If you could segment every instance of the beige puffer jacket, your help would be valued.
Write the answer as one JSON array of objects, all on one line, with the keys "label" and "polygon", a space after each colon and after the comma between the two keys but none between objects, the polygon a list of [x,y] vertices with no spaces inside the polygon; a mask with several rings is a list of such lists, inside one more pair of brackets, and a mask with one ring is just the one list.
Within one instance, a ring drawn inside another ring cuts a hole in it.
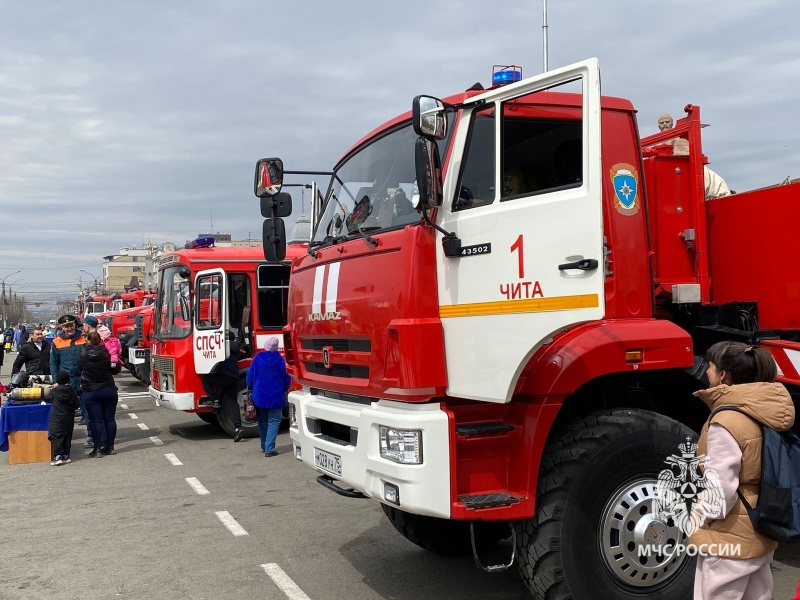
[{"label": "beige puffer jacket", "polygon": [[[760,423],[779,431],[788,430],[794,422],[795,411],[790,394],[781,383],[753,383],[729,386],[722,385],[694,393],[707,404],[712,412],[723,406],[734,406],[742,410],[747,416],[734,411],[721,411],[704,424],[696,450],[698,456],[706,453],[708,428],[711,422],[722,425],[737,442],[742,452],[742,463],[739,478],[739,489],[752,507],[757,503],[761,480],[762,438]],[[740,544],[741,554],[728,557],[743,559],[754,558],[769,553],[777,547],[776,542],[756,532],[741,500],[737,499],[735,504],[725,518],[708,522],[691,535],[690,542],[697,546],[704,544],[719,544],[715,547]]]}]

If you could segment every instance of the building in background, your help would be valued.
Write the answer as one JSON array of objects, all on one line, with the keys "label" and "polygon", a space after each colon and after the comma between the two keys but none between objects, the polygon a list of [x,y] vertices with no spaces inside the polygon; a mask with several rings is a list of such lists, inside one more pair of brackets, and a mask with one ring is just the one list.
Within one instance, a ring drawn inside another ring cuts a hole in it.
[{"label": "building in background", "polygon": [[133,288],[144,289],[155,289],[155,282],[153,268],[153,255],[157,247],[150,245],[143,248],[121,248],[118,254],[105,256],[103,266],[103,286],[106,292],[111,293],[127,291]]}]

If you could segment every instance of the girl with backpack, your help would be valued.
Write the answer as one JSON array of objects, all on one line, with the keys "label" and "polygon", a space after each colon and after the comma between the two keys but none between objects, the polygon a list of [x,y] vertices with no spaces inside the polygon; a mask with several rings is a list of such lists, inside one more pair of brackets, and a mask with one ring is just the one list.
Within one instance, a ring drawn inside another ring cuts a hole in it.
[{"label": "girl with backpack", "polygon": [[[706,455],[705,471],[716,473],[724,500],[723,514],[715,518],[706,517],[705,523],[691,535],[690,543],[706,552],[698,552],[694,592],[695,600],[725,599],[730,600],[768,600],[772,598],[773,581],[770,566],[777,542],[755,531],[748,513],[737,492],[741,493],[752,507],[756,505],[761,483],[762,425],[781,431],[787,431],[794,423],[795,411],[791,396],[782,384],[775,382],[777,371],[775,361],[766,350],[739,342],[725,341],[712,345],[707,353],[709,388],[694,393],[710,407],[711,415],[701,431],[696,456]],[[734,407],[739,410],[725,410],[714,412],[723,407]]]}]

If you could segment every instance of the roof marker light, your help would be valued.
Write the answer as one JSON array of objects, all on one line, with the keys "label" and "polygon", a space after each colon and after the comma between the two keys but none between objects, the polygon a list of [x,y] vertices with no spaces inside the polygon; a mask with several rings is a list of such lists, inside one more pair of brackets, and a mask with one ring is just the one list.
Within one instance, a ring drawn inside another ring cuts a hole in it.
[{"label": "roof marker light", "polygon": [[494,65],[493,69],[492,84],[493,86],[500,85],[504,85],[522,80],[522,68],[515,65]]}]

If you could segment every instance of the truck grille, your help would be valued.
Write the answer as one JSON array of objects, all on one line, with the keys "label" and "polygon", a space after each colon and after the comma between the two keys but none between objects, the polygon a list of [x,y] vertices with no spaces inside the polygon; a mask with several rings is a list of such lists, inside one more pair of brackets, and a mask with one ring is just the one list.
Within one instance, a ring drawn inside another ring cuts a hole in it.
[{"label": "truck grille", "polygon": [[137,314],[134,319],[134,334],[131,343],[132,345],[138,343],[138,341],[144,339],[143,328],[144,314]]},{"label": "truck grille", "polygon": [[152,370],[157,371],[163,374],[175,374],[174,362],[174,358],[157,356],[151,356],[151,366]]},{"label": "truck grille", "polygon": [[357,352],[371,352],[371,339],[346,339],[307,338],[299,340],[300,349],[309,350],[322,351],[325,346],[330,346],[334,351],[341,352],[346,352],[350,351]]},{"label": "truck grille", "polygon": [[365,379],[369,379],[369,368],[366,366],[350,365],[335,365],[329,369],[325,369],[323,362],[315,362],[309,361],[304,363],[307,372],[336,377]]}]

